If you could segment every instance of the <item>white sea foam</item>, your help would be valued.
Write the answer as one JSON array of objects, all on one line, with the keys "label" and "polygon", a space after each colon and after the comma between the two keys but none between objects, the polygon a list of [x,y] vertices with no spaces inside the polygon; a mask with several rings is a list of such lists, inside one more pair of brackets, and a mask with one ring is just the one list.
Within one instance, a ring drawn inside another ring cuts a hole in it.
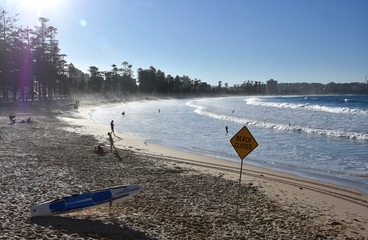
[{"label": "white sea foam", "polygon": [[[290,103],[282,102],[266,102],[259,98],[248,98],[244,100],[246,104],[259,106],[272,107],[279,108],[300,109],[304,109],[316,111],[320,111],[333,113],[354,114],[361,114],[368,115],[368,111],[366,110],[342,107],[330,107],[321,105],[307,104],[309,103],[303,104]],[[345,101],[347,100],[346,98]]]},{"label": "white sea foam", "polygon": [[[270,168],[304,174],[312,177],[324,175],[332,176],[337,181],[344,185],[346,180],[351,184],[364,191],[368,191],[367,164],[368,125],[367,115],[355,114],[340,114],[299,109],[263,107],[244,103],[244,97],[236,97],[232,98],[215,98],[145,102],[131,102],[117,107],[103,108],[90,114],[92,118],[109,128],[110,119],[115,119],[117,131],[145,138],[149,142],[163,145],[177,149],[237,161],[239,158],[230,143],[230,138],[244,125],[248,126],[259,145],[246,160],[249,163]],[[308,101],[325,103],[337,106],[346,99],[351,97],[318,97],[311,99],[308,95]],[[279,97],[271,97],[264,100],[275,102],[280,101],[298,104],[303,102],[304,97],[297,97],[283,100]],[[352,100],[365,109],[365,98],[359,98],[352,96]],[[120,116],[123,109],[128,114],[124,117]],[[228,125],[228,135],[224,127]],[[161,109],[161,113],[157,113],[157,109]]]},{"label": "white sea foam", "polygon": [[368,141],[368,134],[364,134],[355,132],[339,131],[335,130],[321,129],[290,125],[288,124],[279,124],[270,122],[262,121],[258,121],[231,116],[220,114],[213,113],[208,111],[206,111],[206,107],[200,105],[196,105],[191,101],[185,104],[196,109],[193,111],[198,114],[206,116],[211,118],[220,120],[225,121],[229,121],[241,124],[255,126],[255,127],[266,128],[272,129],[280,131],[294,132],[318,135],[332,137],[348,138],[348,139],[364,141]]}]

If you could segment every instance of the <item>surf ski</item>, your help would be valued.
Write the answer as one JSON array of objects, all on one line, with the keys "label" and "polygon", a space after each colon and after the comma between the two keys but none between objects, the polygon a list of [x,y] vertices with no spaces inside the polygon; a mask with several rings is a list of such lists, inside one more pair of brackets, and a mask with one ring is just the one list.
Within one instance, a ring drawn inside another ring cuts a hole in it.
[{"label": "surf ski", "polygon": [[31,207],[31,217],[49,216],[67,213],[82,211],[87,209],[100,207],[107,206],[111,207],[113,203],[117,203],[130,198],[134,196],[140,192],[143,186],[139,185],[131,184],[133,185],[126,185],[116,186],[108,188],[95,191],[88,192],[50,201],[44,202],[37,205]]}]

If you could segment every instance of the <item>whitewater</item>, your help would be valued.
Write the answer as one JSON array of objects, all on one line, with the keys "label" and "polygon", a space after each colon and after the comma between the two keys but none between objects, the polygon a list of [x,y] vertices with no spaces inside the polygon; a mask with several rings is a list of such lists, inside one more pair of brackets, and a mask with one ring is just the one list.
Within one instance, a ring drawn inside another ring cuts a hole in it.
[{"label": "whitewater", "polygon": [[[244,159],[246,163],[281,171],[292,173],[300,176],[355,188],[368,193],[368,95],[338,95],[336,96],[291,96],[203,98],[128,102],[117,106],[97,108],[90,112],[91,119],[104,125],[108,128],[112,119],[115,123],[115,129],[122,133],[144,138],[149,142],[189,152],[236,161],[241,161],[229,141],[243,126],[247,126],[259,145],[256,149]],[[229,132],[224,131],[227,125]]]}]

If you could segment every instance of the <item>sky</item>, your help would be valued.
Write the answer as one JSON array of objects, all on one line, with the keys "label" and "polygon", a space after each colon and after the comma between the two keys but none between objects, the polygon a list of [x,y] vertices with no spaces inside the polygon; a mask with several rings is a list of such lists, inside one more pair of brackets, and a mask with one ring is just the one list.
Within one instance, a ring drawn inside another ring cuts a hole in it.
[{"label": "sky", "polygon": [[294,82],[325,83],[365,82],[368,77],[368,0],[0,0],[0,7],[8,12],[9,17],[19,13],[18,25],[33,28],[39,24],[38,17],[49,18],[49,25],[57,28],[57,38],[62,53],[67,55],[65,60],[81,70],[87,73],[90,66],[96,66],[101,71],[109,71],[115,63],[119,68],[124,61],[132,65],[135,72],[138,68],[147,69],[151,66],[175,77],[185,75],[216,86],[219,81],[230,86],[248,81],[260,81],[264,83],[271,78],[281,82],[290,83]]}]

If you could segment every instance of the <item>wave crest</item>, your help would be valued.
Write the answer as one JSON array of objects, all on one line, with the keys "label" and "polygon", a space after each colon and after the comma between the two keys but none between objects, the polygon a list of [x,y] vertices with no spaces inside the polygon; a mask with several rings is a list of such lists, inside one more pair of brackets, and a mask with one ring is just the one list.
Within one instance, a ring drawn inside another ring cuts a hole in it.
[{"label": "wave crest", "polygon": [[319,135],[323,136],[345,138],[355,140],[364,141],[368,141],[368,134],[364,134],[355,132],[349,132],[332,130],[322,129],[303,127],[295,125],[283,124],[271,123],[273,122],[258,121],[230,116],[219,114],[217,114],[206,111],[206,107],[194,104],[191,100],[185,105],[195,108],[194,112],[200,115],[203,115],[214,119],[218,119],[224,121],[229,121],[245,125],[249,125],[261,128],[266,128],[273,129],[278,131],[282,131],[311,134]]},{"label": "wave crest", "polygon": [[246,104],[258,106],[272,107],[279,108],[300,109],[304,109],[316,111],[320,111],[333,113],[354,114],[361,114],[368,115],[368,111],[366,110],[356,109],[344,107],[330,107],[321,105],[309,104],[308,103],[302,104],[289,103],[283,102],[279,103],[275,102],[265,102],[258,98],[250,98],[243,100],[247,103]]}]

